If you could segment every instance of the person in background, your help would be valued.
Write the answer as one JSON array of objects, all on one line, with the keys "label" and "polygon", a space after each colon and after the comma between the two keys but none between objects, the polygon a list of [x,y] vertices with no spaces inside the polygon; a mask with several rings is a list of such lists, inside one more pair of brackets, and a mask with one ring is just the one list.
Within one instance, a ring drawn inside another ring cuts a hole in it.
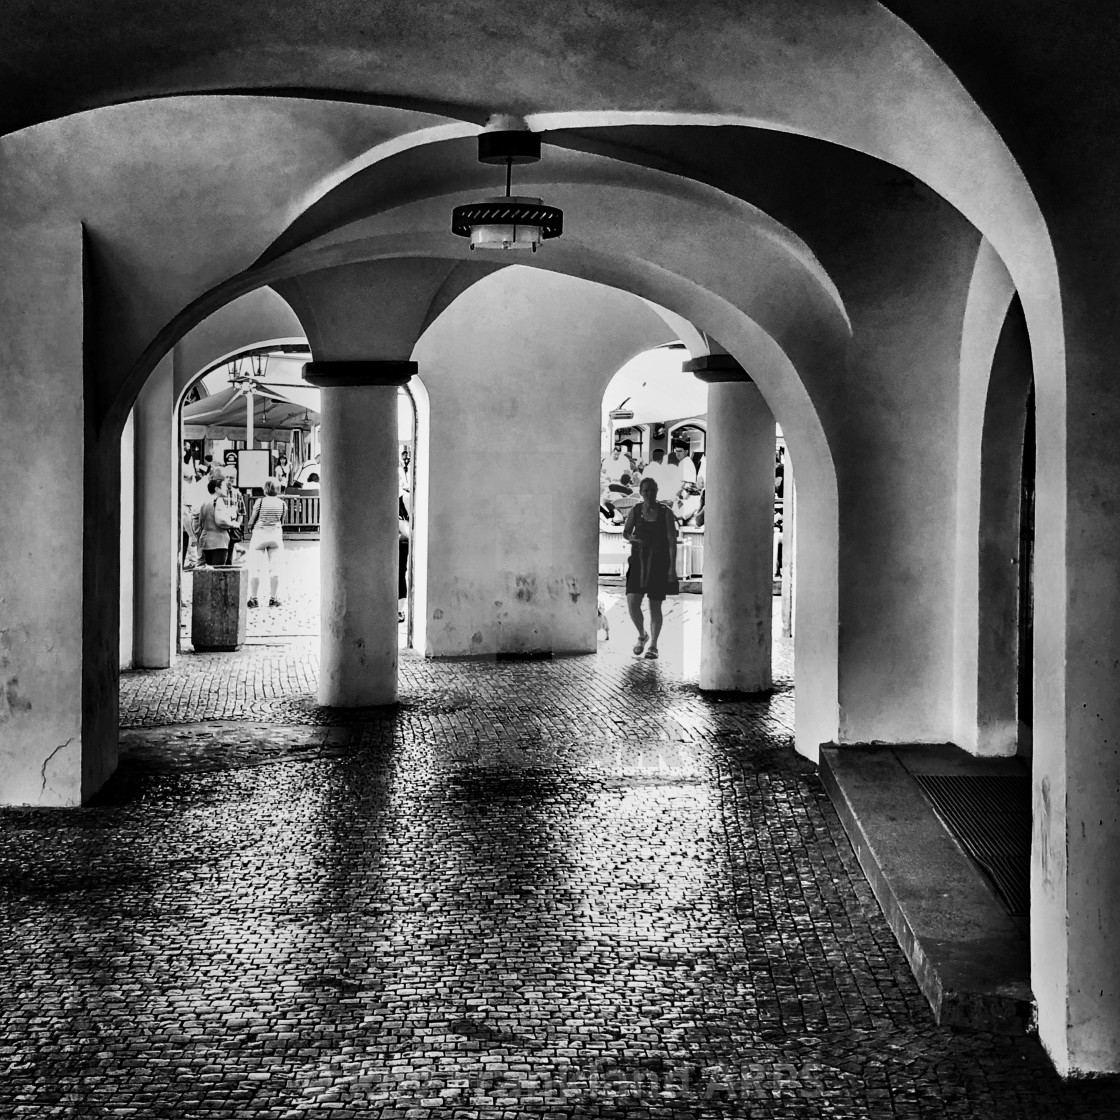
[{"label": "person in background", "polygon": [[260,605],[257,597],[262,571],[268,570],[270,591],[269,608],[282,605],[278,597],[280,572],[279,568],[283,550],[282,526],[285,508],[284,500],[280,495],[280,485],[277,477],[270,477],[264,481],[263,496],[255,501],[249,523],[250,595],[247,604],[249,608],[256,608]]},{"label": "person in background", "polygon": [[642,479],[653,479],[657,486],[658,493],[666,495],[664,500],[672,502],[679,488],[679,471],[671,464],[664,462],[664,449],[657,449],[652,452],[651,461],[646,468]]},{"label": "person in background", "polygon": [[398,564],[398,623],[403,623],[405,619],[405,607],[408,593],[407,570],[408,557],[410,545],[410,520],[404,499],[401,495],[398,500],[398,539],[399,543]]},{"label": "person in background", "polygon": [[198,476],[200,466],[193,452],[192,447],[189,441],[184,441],[184,451],[181,466],[181,478],[184,486],[194,483]]},{"label": "person in background", "polygon": [[233,474],[229,473],[224,475],[224,496],[229,510],[229,514],[235,525],[230,529],[226,564],[232,566],[238,551],[243,554],[245,550],[242,544],[245,535],[246,505],[242,491],[236,486]]},{"label": "person in background", "polygon": [[184,477],[180,485],[181,509],[181,542],[182,548],[181,565],[184,570],[192,570],[200,560],[197,534],[195,527],[195,513],[205,498],[205,487],[200,492],[199,483],[194,479],[192,465],[192,476],[189,481]]},{"label": "person in background", "polygon": [[207,497],[194,513],[195,532],[198,539],[204,563],[210,566],[220,566],[225,565],[230,543],[230,535],[228,527],[231,517],[224,495],[223,481],[220,475],[206,481]]},{"label": "person in background", "polygon": [[622,456],[621,447],[616,445],[613,450],[610,457],[605,460],[602,465],[602,471],[607,477],[608,482],[616,482],[620,480],[623,473],[630,473],[631,465],[628,459]]},{"label": "person in background", "polygon": [[226,515],[233,524],[227,528],[226,558],[221,562],[229,566],[233,563],[235,553],[244,536],[245,516],[245,501],[240,490],[235,486],[232,472],[227,474],[221,467],[211,467],[211,480],[221,487],[222,499],[225,504]]},{"label": "person in background", "polygon": [[406,521],[411,516],[411,491],[409,475],[409,468],[410,458],[409,449],[406,445],[402,450],[398,468],[398,481],[399,499],[402,505]]},{"label": "person in background", "polygon": [[675,464],[679,473],[679,485],[690,485],[695,486],[697,474],[695,464],[689,453],[688,448],[679,444],[674,450],[675,458]]},{"label": "person in background", "polygon": [[277,462],[273,474],[281,491],[287,487],[289,478],[291,474],[285,451],[281,450],[278,454]]}]

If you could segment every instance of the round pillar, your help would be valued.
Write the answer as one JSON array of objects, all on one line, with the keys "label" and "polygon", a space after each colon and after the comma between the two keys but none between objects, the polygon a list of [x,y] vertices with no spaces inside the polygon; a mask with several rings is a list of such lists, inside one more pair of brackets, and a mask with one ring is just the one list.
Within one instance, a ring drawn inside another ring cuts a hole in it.
[{"label": "round pillar", "polygon": [[[329,363],[311,363],[305,370],[305,379],[322,387],[321,427],[321,642],[319,702],[328,707],[356,707],[392,704],[397,698],[398,627],[397,622],[398,502],[397,443],[397,387],[403,381],[395,378],[391,384],[354,384],[361,376],[312,376]],[[379,363],[351,363],[366,369]]]},{"label": "round pillar", "polygon": [[744,380],[714,380],[709,391],[707,450],[707,466],[700,685],[705,690],[760,692],[771,687],[771,639],[775,421],[758,388],[743,375]]}]

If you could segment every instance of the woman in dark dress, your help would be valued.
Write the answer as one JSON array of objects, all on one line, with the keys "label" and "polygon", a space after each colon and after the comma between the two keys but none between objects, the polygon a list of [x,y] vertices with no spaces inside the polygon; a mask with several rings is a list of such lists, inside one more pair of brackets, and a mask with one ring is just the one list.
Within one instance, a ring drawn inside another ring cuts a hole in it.
[{"label": "woman in dark dress", "polygon": [[[638,631],[639,639],[633,650],[634,654],[654,661],[658,656],[658,640],[662,625],[662,603],[675,576],[676,560],[676,521],[671,511],[657,501],[657,482],[652,478],[643,478],[638,489],[643,501],[631,509],[622,534],[632,546],[626,581],[626,595],[630,616]],[[650,633],[646,633],[642,608],[643,595],[649,599]]]}]

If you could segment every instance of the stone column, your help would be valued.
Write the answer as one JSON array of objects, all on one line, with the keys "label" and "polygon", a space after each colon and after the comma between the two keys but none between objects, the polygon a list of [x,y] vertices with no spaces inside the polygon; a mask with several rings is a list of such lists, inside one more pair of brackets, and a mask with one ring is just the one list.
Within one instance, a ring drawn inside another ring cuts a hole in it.
[{"label": "stone column", "polygon": [[324,706],[355,707],[391,704],[397,699],[397,586],[398,544],[397,390],[415,371],[415,363],[395,361],[332,361],[308,363],[303,369],[306,381],[322,388],[321,476],[321,645],[319,699]]},{"label": "stone column", "polygon": [[135,516],[133,664],[139,668],[165,668],[171,665],[175,643],[179,517],[176,442],[174,438],[174,410],[172,360],[170,354],[157,366],[142,389],[134,407]]},{"label": "stone column", "polygon": [[[75,806],[99,784],[98,743],[87,739],[83,725],[85,561],[83,542],[88,397],[84,377],[83,252],[81,228],[76,223],[0,229],[0,335],[4,340],[5,407],[0,415],[0,469],[11,484],[4,489],[5,531],[0,540],[0,805]],[[119,441],[113,503],[119,505]],[[113,646],[117,642],[119,624],[114,623]],[[107,678],[116,667],[105,666]]]},{"label": "stone column", "polygon": [[707,690],[758,692],[771,687],[771,636],[775,420],[757,387],[734,359],[726,355],[710,355],[685,363],[684,368],[710,383],[708,415],[707,468],[700,686]]}]

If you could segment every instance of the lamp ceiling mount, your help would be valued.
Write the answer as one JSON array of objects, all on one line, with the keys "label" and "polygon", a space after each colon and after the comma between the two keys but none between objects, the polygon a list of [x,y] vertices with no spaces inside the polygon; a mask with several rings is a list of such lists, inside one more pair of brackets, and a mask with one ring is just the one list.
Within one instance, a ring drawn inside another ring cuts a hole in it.
[{"label": "lamp ceiling mount", "polygon": [[538,162],[541,156],[540,135],[523,129],[498,129],[478,134],[478,160],[482,163],[506,167],[506,196],[487,199],[454,208],[451,229],[454,234],[470,238],[470,249],[529,249],[534,252],[543,240],[560,236],[563,231],[563,212],[558,208],[547,205],[538,197],[512,195],[512,166]]}]

